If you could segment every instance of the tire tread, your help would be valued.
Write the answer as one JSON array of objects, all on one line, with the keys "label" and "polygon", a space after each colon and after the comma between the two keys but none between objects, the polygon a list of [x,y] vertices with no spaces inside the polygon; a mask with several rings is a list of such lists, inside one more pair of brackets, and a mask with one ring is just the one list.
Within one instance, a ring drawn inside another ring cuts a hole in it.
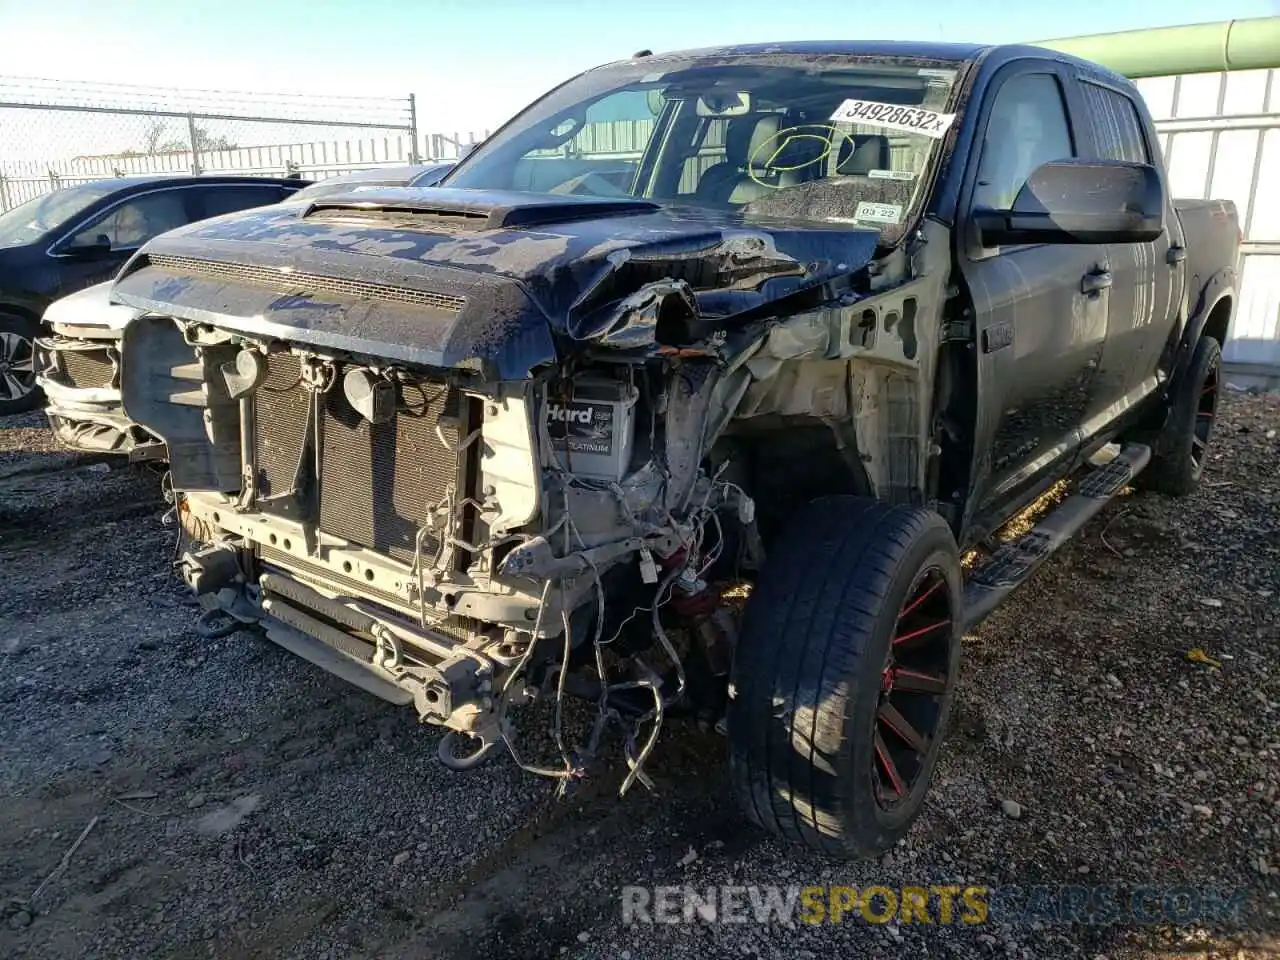
[{"label": "tire tread", "polygon": [[[853,678],[859,674],[886,596],[901,571],[904,557],[924,537],[934,537],[954,547],[949,528],[935,512],[857,497],[823,497],[798,510],[771,554],[747,606],[733,671],[735,694],[730,703],[730,779],[748,818],[773,834],[832,856],[867,853],[866,837],[855,836],[851,814],[852,793],[846,770],[852,747],[846,732],[846,717],[855,693]],[[790,718],[778,724],[776,716],[778,701]]]}]

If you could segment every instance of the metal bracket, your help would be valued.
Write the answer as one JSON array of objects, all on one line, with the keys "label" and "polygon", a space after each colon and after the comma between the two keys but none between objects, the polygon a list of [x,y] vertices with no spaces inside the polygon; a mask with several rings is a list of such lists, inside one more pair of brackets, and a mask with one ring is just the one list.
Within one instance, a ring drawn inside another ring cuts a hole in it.
[{"label": "metal bracket", "polygon": [[[440,761],[444,766],[456,771],[464,771],[472,769],[484,761],[498,744],[502,742],[500,738],[486,737],[483,733],[465,734],[450,729],[439,742],[437,754]],[[478,746],[470,752],[460,756],[456,746],[464,741],[464,737],[468,741],[478,742]]]},{"label": "metal bracket", "polygon": [[373,660],[374,665],[384,670],[393,671],[401,667],[403,650],[399,638],[383,624],[375,622],[371,627],[369,632],[375,640],[376,648]]}]

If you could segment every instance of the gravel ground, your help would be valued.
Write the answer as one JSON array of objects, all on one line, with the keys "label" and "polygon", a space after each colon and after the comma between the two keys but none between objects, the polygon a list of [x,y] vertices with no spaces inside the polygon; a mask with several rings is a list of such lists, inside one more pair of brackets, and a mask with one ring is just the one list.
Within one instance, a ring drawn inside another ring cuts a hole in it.
[{"label": "gravel ground", "polygon": [[[907,840],[880,862],[841,864],[786,848],[747,828],[726,804],[723,743],[686,725],[670,724],[652,769],[658,792],[615,799],[615,783],[589,783],[563,801],[504,757],[468,774],[449,773],[435,761],[436,735],[403,712],[352,690],[248,632],[206,643],[193,633],[194,606],[166,570],[173,546],[155,474],[55,452],[39,415],[0,421],[0,798],[0,957],[235,957],[662,958],[871,956],[1255,958],[1280,954],[1280,398],[1233,394],[1225,400],[1219,436],[1203,490],[1184,502],[1135,493],[1119,499],[968,640],[957,718],[925,813]],[[938,885],[1089,884],[1248,890],[1242,924],[1076,926],[1038,920],[964,925],[621,924],[623,885]],[[1221,669],[1185,658],[1194,647],[1219,662]],[[54,871],[90,823],[92,828],[59,872]]]}]

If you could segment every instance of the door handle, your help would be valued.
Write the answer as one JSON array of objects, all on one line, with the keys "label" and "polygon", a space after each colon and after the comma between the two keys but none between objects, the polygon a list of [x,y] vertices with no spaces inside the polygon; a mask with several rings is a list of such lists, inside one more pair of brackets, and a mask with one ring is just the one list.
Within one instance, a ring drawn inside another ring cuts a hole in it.
[{"label": "door handle", "polygon": [[1167,263],[1172,265],[1183,262],[1187,259],[1187,249],[1183,246],[1170,246],[1167,251],[1166,258]]},{"label": "door handle", "polygon": [[1108,270],[1096,270],[1083,275],[1081,282],[1081,293],[1088,295],[1098,293],[1112,286],[1113,280],[1113,273]]}]

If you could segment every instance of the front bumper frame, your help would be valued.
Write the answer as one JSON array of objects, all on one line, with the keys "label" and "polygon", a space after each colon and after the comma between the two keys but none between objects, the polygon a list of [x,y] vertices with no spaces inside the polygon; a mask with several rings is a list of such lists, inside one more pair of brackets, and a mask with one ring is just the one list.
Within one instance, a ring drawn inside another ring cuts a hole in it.
[{"label": "front bumper frame", "polygon": [[[121,332],[117,330],[93,330],[94,338],[66,336],[55,329],[54,335],[36,338],[37,384],[46,395],[46,414],[55,437],[61,446],[74,451],[128,455],[131,460],[162,460],[167,458],[165,443],[129,418],[124,409],[119,384],[119,345]],[[78,386],[67,375],[64,356],[75,351],[92,352],[106,351],[114,366],[110,383],[98,386]],[[78,328],[77,333],[89,332]]]}]

